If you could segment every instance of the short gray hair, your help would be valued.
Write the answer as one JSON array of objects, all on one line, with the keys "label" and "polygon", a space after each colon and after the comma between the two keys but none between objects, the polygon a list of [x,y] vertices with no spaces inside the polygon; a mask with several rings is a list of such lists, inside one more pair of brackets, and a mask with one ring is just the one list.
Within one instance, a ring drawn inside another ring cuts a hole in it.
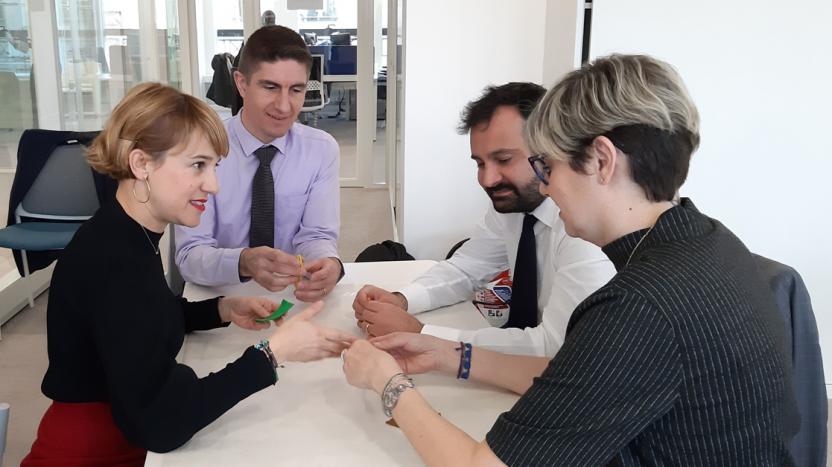
[{"label": "short gray hair", "polygon": [[[618,148],[630,158],[633,179],[644,188],[649,199],[658,200],[673,196],[686,177],[690,157],[699,145],[699,114],[676,70],[667,63],[645,55],[614,55],[600,58],[568,74],[549,91],[529,118],[526,128],[526,136],[531,152],[567,162],[576,170],[583,170],[587,158],[586,149],[595,137],[602,135],[608,136]],[[656,141],[642,141],[646,138]],[[646,172],[637,173],[641,168]],[[645,186],[653,184],[664,186]]]}]

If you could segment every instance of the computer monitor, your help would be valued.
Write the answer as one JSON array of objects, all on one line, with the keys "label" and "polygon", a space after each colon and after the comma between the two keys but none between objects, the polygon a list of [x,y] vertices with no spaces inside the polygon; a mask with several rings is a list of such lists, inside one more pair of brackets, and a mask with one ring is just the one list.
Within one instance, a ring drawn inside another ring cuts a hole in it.
[{"label": "computer monitor", "polygon": [[330,35],[330,41],[332,45],[350,45],[351,38],[349,33],[339,32],[335,32]]}]

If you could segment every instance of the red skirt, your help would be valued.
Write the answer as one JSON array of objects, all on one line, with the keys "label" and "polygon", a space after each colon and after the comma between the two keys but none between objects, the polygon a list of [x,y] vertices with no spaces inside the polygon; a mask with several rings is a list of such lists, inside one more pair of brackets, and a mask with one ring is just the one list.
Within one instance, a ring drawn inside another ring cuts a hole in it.
[{"label": "red skirt", "polygon": [[44,415],[39,426],[37,436],[29,454],[22,460],[21,467],[62,466],[144,466],[146,451],[130,444],[112,420],[110,405],[106,403],[67,403],[53,402]]}]

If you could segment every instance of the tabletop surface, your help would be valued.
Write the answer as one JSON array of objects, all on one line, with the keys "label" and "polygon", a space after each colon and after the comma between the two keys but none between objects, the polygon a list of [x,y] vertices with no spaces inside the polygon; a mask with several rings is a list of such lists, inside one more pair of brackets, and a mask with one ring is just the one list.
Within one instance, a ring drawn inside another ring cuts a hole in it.
[{"label": "tabletop surface", "polygon": [[[166,454],[149,453],[145,466],[240,465],[320,466],[423,465],[418,456],[398,428],[386,424],[378,395],[370,391],[357,389],[346,383],[339,358],[309,363],[289,363],[279,370],[279,383],[247,398],[197,434],[183,447]],[[417,387],[438,412],[477,440],[482,440],[499,414],[511,408],[518,396],[508,392],[472,382],[461,382],[450,376],[431,374],[414,376]],[[367,282],[391,290],[401,288],[433,265],[433,260],[380,263],[345,263],[346,275],[325,301],[327,306],[313,319],[321,324],[361,335],[361,331],[356,327],[351,305],[356,293]],[[220,369],[241,355],[246,347],[271,334],[273,330],[247,331],[233,326],[188,335],[178,360],[192,367],[200,377]],[[488,324],[468,301],[418,316],[425,323],[469,329],[483,328]],[[277,301],[283,298],[296,302],[290,290],[273,295],[252,281],[245,284],[210,288],[186,284],[185,296],[193,301],[220,295],[248,295],[267,296]],[[299,303],[288,315],[294,315],[304,305]]]}]

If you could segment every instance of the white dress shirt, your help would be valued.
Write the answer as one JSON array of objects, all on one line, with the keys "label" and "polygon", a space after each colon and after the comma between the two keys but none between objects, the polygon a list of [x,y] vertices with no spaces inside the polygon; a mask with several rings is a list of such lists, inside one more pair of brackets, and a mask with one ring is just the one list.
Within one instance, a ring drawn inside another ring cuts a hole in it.
[{"label": "white dress shirt", "polygon": [[[536,243],[538,273],[537,279],[539,326],[522,329],[493,327],[472,331],[429,325],[423,327],[422,333],[449,340],[469,342],[475,345],[506,353],[552,357],[562,346],[570,316],[578,304],[608,281],[615,273],[613,265],[598,247],[587,242],[567,235],[557,205],[547,197],[532,213],[538,220],[534,228]],[[509,270],[513,274],[524,214],[518,213],[500,214],[490,206],[483,219],[476,227],[470,239],[461,246],[451,259],[440,262],[412,283],[399,291],[408,299],[408,312],[415,314],[471,299],[475,291],[481,289],[502,271]],[[471,312],[479,312],[472,303]]]}]

